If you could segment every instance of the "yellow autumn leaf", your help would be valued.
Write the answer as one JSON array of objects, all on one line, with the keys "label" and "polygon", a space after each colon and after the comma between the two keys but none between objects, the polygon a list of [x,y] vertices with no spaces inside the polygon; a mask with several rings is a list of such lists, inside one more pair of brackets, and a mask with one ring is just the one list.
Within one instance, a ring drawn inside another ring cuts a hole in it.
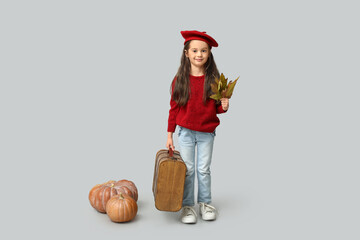
[{"label": "yellow autumn leaf", "polygon": [[222,98],[231,98],[234,88],[239,77],[233,81],[230,81],[228,84],[228,78],[225,78],[224,74],[222,72],[220,76],[220,77],[215,79],[215,82],[211,84],[210,83],[211,89],[213,94],[209,97],[214,100],[218,101]]}]

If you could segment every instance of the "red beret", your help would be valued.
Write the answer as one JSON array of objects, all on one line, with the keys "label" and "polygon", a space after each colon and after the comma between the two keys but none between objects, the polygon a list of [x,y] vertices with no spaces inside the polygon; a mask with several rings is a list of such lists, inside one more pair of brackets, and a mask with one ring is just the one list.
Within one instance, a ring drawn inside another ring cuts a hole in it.
[{"label": "red beret", "polygon": [[191,40],[199,40],[204,41],[209,44],[210,47],[218,47],[218,43],[210,36],[205,32],[201,32],[194,30],[192,31],[181,31],[181,33],[185,40],[184,44],[185,46],[185,43]]}]

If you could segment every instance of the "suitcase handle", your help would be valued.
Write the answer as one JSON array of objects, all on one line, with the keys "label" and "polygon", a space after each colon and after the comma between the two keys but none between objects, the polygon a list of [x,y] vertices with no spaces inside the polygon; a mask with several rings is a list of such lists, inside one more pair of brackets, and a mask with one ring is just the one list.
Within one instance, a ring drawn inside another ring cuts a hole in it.
[{"label": "suitcase handle", "polygon": [[173,151],[171,147],[169,147],[169,152],[168,150],[169,156],[169,157],[173,157]]}]

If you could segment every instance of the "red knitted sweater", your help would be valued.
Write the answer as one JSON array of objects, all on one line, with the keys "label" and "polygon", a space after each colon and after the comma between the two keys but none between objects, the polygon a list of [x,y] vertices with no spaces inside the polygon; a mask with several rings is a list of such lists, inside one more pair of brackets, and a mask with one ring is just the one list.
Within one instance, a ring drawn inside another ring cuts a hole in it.
[{"label": "red knitted sweater", "polygon": [[[186,105],[179,107],[176,102],[172,98],[170,101],[170,106],[168,122],[168,132],[175,132],[176,125],[177,125],[193,130],[203,132],[213,132],[220,123],[220,119],[216,115],[225,112],[222,108],[221,104],[217,105],[215,100],[211,99],[208,99],[205,105],[202,100],[203,92],[204,85],[205,75],[201,76],[194,76],[190,75],[190,86],[191,90],[189,99]],[[174,87],[174,80],[173,85],[174,89]]]}]

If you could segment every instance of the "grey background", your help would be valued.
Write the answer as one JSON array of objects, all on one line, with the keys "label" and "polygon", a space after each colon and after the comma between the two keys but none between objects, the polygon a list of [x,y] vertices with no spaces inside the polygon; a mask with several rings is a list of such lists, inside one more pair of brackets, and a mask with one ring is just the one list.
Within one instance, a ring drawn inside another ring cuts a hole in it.
[{"label": "grey background", "polygon": [[[132,237],[136,239],[152,237],[177,239],[192,238],[216,239],[226,236],[234,236],[238,239],[359,239],[360,210],[359,179],[359,99],[360,61],[359,4],[353,1],[99,1],[0,1],[1,45],[0,125],[1,189],[1,235],[11,239],[34,237],[38,239],[84,238],[88,239]],[[160,212],[155,209],[151,190],[155,152],[165,147],[170,83],[179,65],[183,42],[180,31],[194,29],[206,31],[221,44],[212,50],[219,70],[232,80],[241,75],[231,100],[229,112],[220,116],[221,124],[217,129],[212,168],[213,184],[213,202],[220,214],[216,222],[199,222],[192,226],[180,224],[177,213]],[[113,179],[131,179],[139,188],[139,211],[134,221],[126,224],[111,223],[107,216],[92,209],[88,201],[88,192],[94,185]]]}]

